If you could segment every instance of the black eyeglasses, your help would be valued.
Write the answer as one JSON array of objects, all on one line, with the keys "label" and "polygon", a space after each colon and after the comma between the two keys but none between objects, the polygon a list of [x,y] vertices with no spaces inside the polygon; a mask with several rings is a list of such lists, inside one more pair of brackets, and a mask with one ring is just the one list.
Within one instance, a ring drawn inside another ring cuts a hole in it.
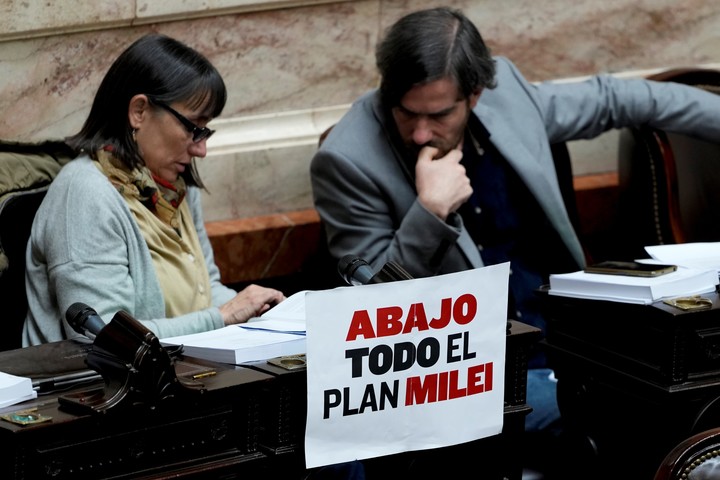
[{"label": "black eyeglasses", "polygon": [[176,117],[188,132],[192,134],[192,139],[195,144],[205,139],[207,139],[215,133],[215,131],[206,127],[200,127],[194,123],[165,103],[150,99],[151,103],[164,109]]}]

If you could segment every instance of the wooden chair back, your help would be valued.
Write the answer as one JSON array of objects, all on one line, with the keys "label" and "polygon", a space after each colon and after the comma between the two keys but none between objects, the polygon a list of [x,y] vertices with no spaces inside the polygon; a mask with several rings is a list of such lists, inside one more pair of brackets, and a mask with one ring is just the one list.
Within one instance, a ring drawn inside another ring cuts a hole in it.
[{"label": "wooden chair back", "polygon": [[698,433],[682,441],[667,454],[656,472],[653,480],[716,480],[720,478],[720,427],[716,427]]},{"label": "wooden chair back", "polygon": [[[640,128],[624,129],[620,135],[618,158],[620,223],[622,232],[629,242],[624,257],[647,257],[644,246],[693,242],[720,241],[720,174],[720,143],[712,143],[685,135],[671,133],[645,126]],[[676,82],[695,86],[720,94],[720,71],[705,69],[673,69],[648,77],[652,80]]]}]

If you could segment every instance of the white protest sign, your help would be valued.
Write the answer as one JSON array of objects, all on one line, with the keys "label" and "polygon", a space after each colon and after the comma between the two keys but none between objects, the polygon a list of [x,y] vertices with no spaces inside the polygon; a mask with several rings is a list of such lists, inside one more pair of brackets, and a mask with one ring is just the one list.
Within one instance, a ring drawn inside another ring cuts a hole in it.
[{"label": "white protest sign", "polygon": [[306,293],[308,406],[305,445],[306,464],[308,468],[404,452],[454,445],[501,433],[503,420],[505,356],[509,263],[456,273],[397,282],[339,288]]}]

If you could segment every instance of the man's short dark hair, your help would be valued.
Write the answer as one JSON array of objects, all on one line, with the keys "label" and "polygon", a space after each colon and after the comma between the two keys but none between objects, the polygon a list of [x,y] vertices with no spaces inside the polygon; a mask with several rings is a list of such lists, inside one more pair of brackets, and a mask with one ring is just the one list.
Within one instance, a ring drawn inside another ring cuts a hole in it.
[{"label": "man's short dark hair", "polygon": [[406,15],[389,28],[384,38],[376,47],[376,64],[382,77],[380,89],[385,105],[391,107],[397,106],[402,98],[412,87],[447,77],[455,80],[461,93],[466,98],[481,88],[495,88],[495,63],[477,28],[461,11],[443,7],[419,11]]}]

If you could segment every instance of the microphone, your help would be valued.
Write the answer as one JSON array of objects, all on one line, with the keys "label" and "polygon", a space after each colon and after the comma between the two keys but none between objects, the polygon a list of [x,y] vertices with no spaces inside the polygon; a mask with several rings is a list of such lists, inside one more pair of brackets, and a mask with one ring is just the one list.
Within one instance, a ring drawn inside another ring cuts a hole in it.
[{"label": "microphone", "polygon": [[363,259],[357,256],[349,254],[341,258],[337,267],[341,277],[343,278],[348,285],[364,285],[370,283],[374,274],[374,273],[370,265]]},{"label": "microphone", "polygon": [[94,309],[83,303],[78,302],[71,305],[66,312],[66,320],[76,332],[86,336],[93,340],[105,326],[104,322]]},{"label": "microphone", "polygon": [[387,282],[412,279],[413,277],[404,269],[394,262],[389,261],[383,266],[379,272],[374,273],[370,265],[363,259],[355,255],[349,254],[341,258],[338,264],[338,270],[342,278],[350,285],[359,285],[383,283]]},{"label": "microphone", "polygon": [[392,261],[388,261],[383,266],[379,272],[373,276],[370,283],[382,283],[396,281],[413,279],[414,277],[407,272],[406,270],[396,263]]}]

